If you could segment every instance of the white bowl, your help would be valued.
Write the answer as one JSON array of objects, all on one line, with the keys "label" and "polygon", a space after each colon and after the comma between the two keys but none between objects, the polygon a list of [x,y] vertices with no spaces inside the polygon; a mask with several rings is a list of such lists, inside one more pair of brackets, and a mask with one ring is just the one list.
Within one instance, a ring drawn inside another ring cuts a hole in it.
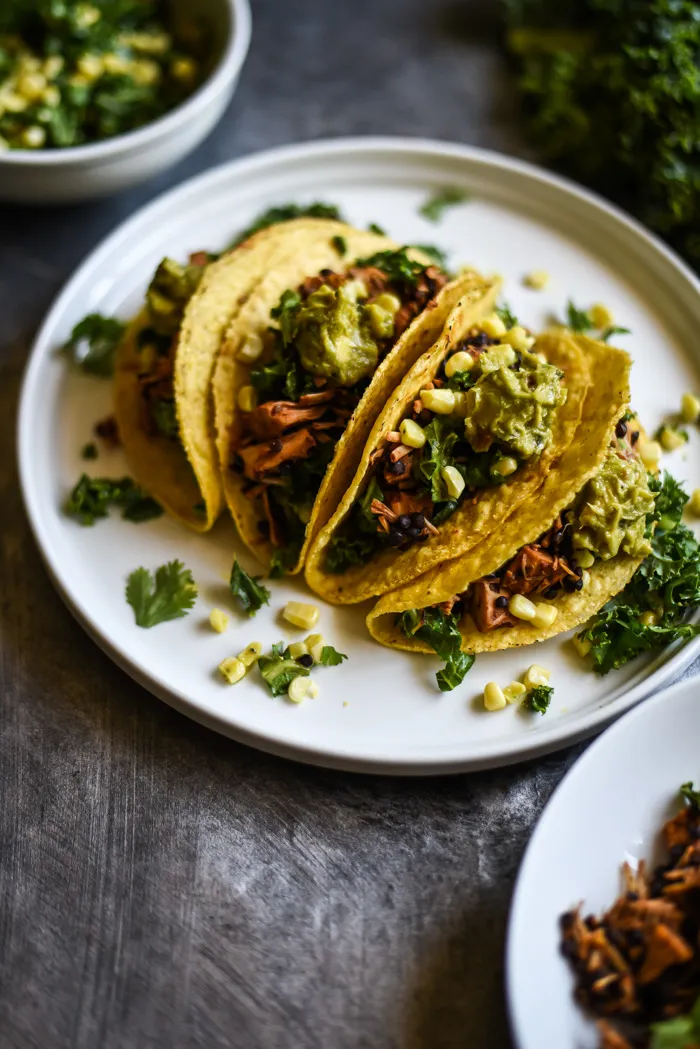
[{"label": "white bowl", "polygon": [[210,76],[188,99],[162,117],[138,129],[101,142],[76,147],[41,150],[7,150],[0,155],[0,200],[24,203],[64,203],[109,195],[151,178],[189,154],[206,136],[220,119],[233,94],[249,45],[251,33],[251,16],[248,0],[198,0],[199,8],[214,28],[220,51]]}]

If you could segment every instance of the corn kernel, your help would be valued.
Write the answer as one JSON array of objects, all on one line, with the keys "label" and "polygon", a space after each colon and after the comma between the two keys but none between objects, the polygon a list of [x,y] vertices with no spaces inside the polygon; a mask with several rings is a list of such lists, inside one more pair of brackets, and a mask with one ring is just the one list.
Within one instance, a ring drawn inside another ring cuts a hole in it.
[{"label": "corn kernel", "polygon": [[316,698],[318,695],[318,685],[308,677],[304,676],[300,676],[293,679],[290,684],[288,690],[288,698],[295,703],[300,703],[307,698]]},{"label": "corn kernel", "polygon": [[663,449],[669,453],[683,446],[686,442],[686,437],[670,426],[664,426],[661,431],[660,436],[660,442]]},{"label": "corn kernel", "polygon": [[452,377],[455,373],[462,371],[470,371],[474,365],[474,360],[468,352],[464,351],[459,351],[448,357],[444,368],[445,374],[448,379]]},{"label": "corn kernel", "polygon": [[172,46],[172,38],[167,32],[128,32],[120,34],[119,43],[142,53],[158,55],[165,54]]},{"label": "corn kernel", "polygon": [[524,676],[523,683],[528,691],[538,686],[546,685],[551,677],[550,671],[538,664],[534,664],[529,667]]},{"label": "corn kernel", "polygon": [[551,627],[558,615],[558,610],[554,605],[542,603],[535,604],[536,612],[534,619],[532,620],[533,626],[539,629],[545,629]]},{"label": "corn kernel", "polygon": [[30,149],[35,149],[40,148],[45,144],[46,138],[46,133],[44,129],[37,125],[33,125],[25,129],[21,135],[21,141],[23,146]]},{"label": "corn kernel", "polygon": [[95,54],[85,53],[77,59],[76,66],[80,74],[89,81],[93,81],[100,77],[104,71],[104,66],[101,57]]},{"label": "corn kernel", "polygon": [[580,549],[575,551],[575,560],[577,565],[584,569],[590,568],[595,563],[595,557],[593,553],[586,549]]},{"label": "corn kernel", "polygon": [[508,704],[513,703],[518,701],[526,694],[527,690],[525,686],[521,682],[513,681],[502,690]]},{"label": "corn kernel", "polygon": [[529,349],[532,344],[531,339],[526,330],[521,326],[515,326],[506,332],[502,337],[502,342],[509,345],[518,351],[525,351]]},{"label": "corn kernel", "polygon": [[307,647],[307,651],[312,657],[315,664],[321,663],[323,649],[325,645],[323,635],[319,634],[311,634],[306,638],[304,643]]},{"label": "corn kernel", "polygon": [[75,11],[75,22],[78,27],[84,29],[90,27],[100,20],[101,16],[100,10],[93,5],[87,3],[77,4]]},{"label": "corn kernel", "polygon": [[8,112],[13,113],[22,112],[28,107],[29,103],[27,99],[17,93],[8,91],[2,95],[2,108]]},{"label": "corn kernel", "polygon": [[595,328],[601,330],[614,325],[614,318],[610,310],[602,304],[594,304],[588,312],[591,322]]},{"label": "corn kernel", "polygon": [[638,617],[640,624],[646,627],[658,625],[660,617],[655,611],[647,610]]},{"label": "corn kernel", "polygon": [[210,613],[209,620],[211,627],[218,633],[222,633],[226,630],[229,623],[229,616],[221,610],[215,607]]},{"label": "corn kernel", "polygon": [[583,585],[583,589],[589,586],[591,578],[590,571],[584,570],[580,578]]},{"label": "corn kernel", "polygon": [[420,400],[425,408],[437,414],[450,415],[454,408],[454,392],[448,389],[420,390]]},{"label": "corn kernel", "polygon": [[516,594],[509,600],[509,610],[512,615],[519,619],[530,621],[534,620],[536,613],[536,607],[530,600],[522,595]]},{"label": "corn kernel", "polygon": [[533,290],[542,290],[549,284],[550,276],[548,272],[544,270],[536,270],[526,275],[523,279],[523,284]]},{"label": "corn kernel", "polygon": [[59,88],[54,85],[51,85],[46,87],[42,94],[42,102],[47,106],[54,108],[60,104],[61,100],[61,94]]},{"label": "corn kernel", "polygon": [[171,64],[170,70],[173,77],[179,80],[186,81],[191,81],[197,76],[197,63],[191,58],[185,56],[175,59]]},{"label": "corn kernel", "polygon": [[512,475],[518,468],[518,463],[513,457],[505,457],[498,460],[492,465],[492,472],[500,477],[506,477]]},{"label": "corn kernel", "polygon": [[589,640],[584,638],[580,633],[572,637],[571,642],[573,646],[579,655],[584,658],[589,654],[592,648],[592,642]]},{"label": "corn kernel", "polygon": [[113,75],[128,74],[130,67],[130,63],[128,59],[122,55],[110,52],[103,55],[102,58],[105,71]]},{"label": "corn kernel", "polygon": [[688,502],[687,507],[690,513],[696,517],[700,517],[700,488],[693,491]]},{"label": "corn kernel", "polygon": [[64,60],[62,56],[54,55],[47,58],[43,63],[41,68],[44,75],[48,80],[52,80],[60,74],[64,66]]},{"label": "corn kernel", "polygon": [[262,653],[263,647],[261,642],[251,642],[239,653],[237,658],[242,662],[246,669],[250,668],[258,659]]},{"label": "corn kernel", "polygon": [[501,338],[505,333],[507,329],[505,323],[495,312],[480,322],[480,327],[490,338]]},{"label": "corn kernel", "polygon": [[31,102],[39,101],[47,85],[46,78],[38,71],[33,73],[25,73],[17,80],[17,92]]},{"label": "corn kernel", "polygon": [[220,672],[229,684],[234,684],[242,680],[246,673],[246,667],[239,658],[231,657],[224,660],[220,663],[218,668]]},{"label": "corn kernel", "polygon": [[453,414],[458,418],[465,419],[467,414],[467,396],[465,391],[454,391],[454,409]]},{"label": "corn kernel", "polygon": [[252,386],[248,385],[241,388],[238,395],[238,406],[242,412],[252,412],[258,406],[258,395],[257,390]]},{"label": "corn kernel", "polygon": [[453,466],[446,466],[441,469],[441,477],[445,484],[450,499],[458,499],[464,490],[466,483],[464,478],[460,472]]},{"label": "corn kernel", "polygon": [[289,651],[291,658],[296,660],[305,655],[309,654],[308,646],[305,641],[293,642],[289,647]]},{"label": "corn kernel", "polygon": [[517,359],[515,351],[512,346],[505,344],[498,344],[491,347],[479,357],[479,365],[482,372],[486,374],[504,367],[508,367],[514,364]]},{"label": "corn kernel", "polygon": [[161,69],[157,62],[150,59],[136,59],[130,63],[129,70],[131,76],[136,83],[142,86],[150,86],[155,84],[161,79]]},{"label": "corn kernel", "polygon": [[312,628],[318,621],[320,612],[317,606],[311,604],[294,601],[289,601],[286,605],[283,611],[283,617],[291,624],[299,628],[308,629]]},{"label": "corn kernel", "polygon": [[401,424],[399,430],[402,442],[409,447],[417,449],[423,447],[426,441],[425,433],[421,426],[411,419],[404,419]]},{"label": "corn kernel", "polygon": [[692,393],[686,392],[681,399],[681,416],[684,422],[689,423],[693,423],[697,422],[700,415],[700,399]]},{"label": "corn kernel", "polygon": [[252,363],[258,360],[263,350],[263,342],[261,336],[251,331],[247,336],[237,355],[237,359],[244,363]]},{"label": "corn kernel", "polygon": [[658,464],[662,452],[661,445],[655,441],[640,441],[640,457],[644,465],[649,469],[654,469]]},{"label": "corn kernel", "polygon": [[494,711],[502,709],[506,706],[507,701],[503,691],[495,682],[490,682],[485,685],[483,696],[484,708],[489,711]]}]

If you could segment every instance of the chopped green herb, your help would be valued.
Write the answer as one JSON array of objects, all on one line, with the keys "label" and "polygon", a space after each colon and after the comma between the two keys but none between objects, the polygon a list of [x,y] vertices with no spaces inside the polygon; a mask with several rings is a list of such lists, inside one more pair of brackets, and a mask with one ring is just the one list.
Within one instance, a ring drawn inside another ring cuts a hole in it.
[{"label": "chopped green herb", "polygon": [[584,333],[593,330],[594,326],[587,310],[578,309],[570,299],[567,305],[567,316],[566,325],[573,333]]},{"label": "chopped green herb", "polygon": [[475,662],[475,655],[462,652],[462,637],[458,627],[458,618],[453,615],[446,615],[441,609],[430,608],[422,610],[415,609],[406,611],[397,618],[406,637],[414,636],[428,644],[447,665],[435,676],[441,691],[450,691],[460,684]]},{"label": "chopped green herb", "polygon": [[339,221],[343,221],[341,213],[337,206],[320,202],[316,202],[309,205],[299,205],[291,203],[272,207],[262,213],[244,230],[233,240],[228,249],[231,250],[255,234],[274,225],[304,217],[328,219]]},{"label": "chopped green herb", "polygon": [[697,809],[700,809],[700,790],[696,789],[691,781],[681,785],[680,791],[681,795],[689,805]]},{"label": "chopped green herb", "polygon": [[321,656],[320,664],[324,666],[335,666],[339,665],[348,658],[345,654],[338,652],[333,646],[323,646]]},{"label": "chopped green herb", "polygon": [[600,336],[600,340],[604,342],[608,342],[610,338],[616,335],[624,335],[631,334],[631,330],[624,327],[611,325],[605,329]]},{"label": "chopped green herb", "polygon": [[75,517],[84,526],[93,526],[97,519],[107,517],[110,506],[123,506],[122,516],[128,520],[139,522],[161,516],[163,512],[162,507],[141,490],[131,478],[127,477],[117,480],[106,478],[91,478],[83,474],[66,501],[64,508],[67,515]]},{"label": "chopped green herb", "polygon": [[518,325],[518,318],[515,316],[507,303],[503,303],[502,305],[496,307],[496,313],[508,329],[512,328]]},{"label": "chopped green herb", "polygon": [[243,609],[249,616],[253,616],[264,605],[269,604],[270,590],[258,581],[260,577],[251,577],[241,567],[237,559],[234,559],[230,577],[230,588],[233,595],[240,603]]},{"label": "chopped green herb", "polygon": [[155,576],[142,566],[130,574],[126,588],[126,600],[134,610],[136,625],[145,628],[149,628],[161,623],[185,616],[194,605],[198,592],[191,573],[180,561],[176,560],[156,568]]},{"label": "chopped green herb", "polygon": [[544,685],[539,685],[531,689],[523,702],[523,707],[534,712],[538,712],[543,715],[546,713],[552,698],[554,690],[552,686]]},{"label": "chopped green herb", "polygon": [[700,1042],[700,997],[695,1003],[691,1011],[687,1015],[673,1017],[651,1025],[651,1040],[649,1044],[649,1049],[691,1049]]},{"label": "chopped green herb", "polygon": [[267,684],[273,696],[278,696],[287,692],[289,685],[296,677],[309,676],[309,669],[292,658],[289,653],[289,648],[285,646],[283,641],[272,645],[272,654],[260,656],[257,664],[264,680]]},{"label": "chopped green herb", "polygon": [[436,265],[440,266],[443,270],[447,270],[447,257],[446,253],[435,245],[425,244],[417,244],[412,246],[432,259]]},{"label": "chopped green herb", "polygon": [[97,313],[89,314],[75,326],[69,339],[63,349],[72,361],[85,373],[101,377],[109,377],[113,374],[115,352],[127,326],[117,319],[109,318]]},{"label": "chopped green herb", "polygon": [[368,227],[368,231],[376,234],[381,236],[385,236],[386,234],[385,230],[381,226],[374,222],[371,222]]},{"label": "chopped green herb", "polygon": [[81,456],[84,460],[94,460],[98,458],[98,449],[95,442],[89,442],[82,447]]},{"label": "chopped green herb", "polygon": [[438,191],[427,200],[419,209],[421,214],[430,221],[437,222],[441,219],[445,210],[450,207],[463,203],[469,199],[468,194],[461,188],[448,186]]},{"label": "chopped green herb", "polygon": [[631,410],[627,410],[621,418],[620,422],[628,422],[636,418],[636,413]]},{"label": "chopped green herb", "polygon": [[336,235],[331,238],[331,243],[333,247],[338,253],[339,255],[344,256],[347,252],[347,240],[342,236]]},{"label": "chopped green herb", "polygon": [[423,264],[410,258],[407,253],[410,247],[406,246],[396,250],[388,250],[376,253],[374,255],[356,260],[356,266],[361,267],[377,267],[385,273],[390,282],[399,288],[414,288],[425,272],[427,267]]}]

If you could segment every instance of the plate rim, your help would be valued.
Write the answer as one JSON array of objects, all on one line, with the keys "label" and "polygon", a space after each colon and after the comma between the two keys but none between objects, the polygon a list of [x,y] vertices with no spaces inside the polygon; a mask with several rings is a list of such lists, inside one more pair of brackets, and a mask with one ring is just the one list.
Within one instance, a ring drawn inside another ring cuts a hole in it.
[{"label": "plate rim", "polygon": [[[697,690],[700,684],[700,675],[693,675],[674,683],[628,711],[613,724],[608,727],[576,760],[553,791],[537,821],[520,862],[509,910],[504,951],[506,1000],[509,1028],[517,1049],[535,1049],[532,1043],[522,1040],[516,1015],[520,1005],[516,1003],[514,988],[517,982],[516,940],[518,933],[516,927],[523,909],[526,904],[524,882],[539,850],[541,838],[546,834],[548,824],[559,803],[560,796],[570,789],[572,784],[584,776],[590,764],[596,762],[599,751],[612,745],[623,738],[630,724],[635,724],[637,720],[653,716],[657,707],[674,702],[677,696],[691,690]],[[625,843],[620,843],[621,856]]]},{"label": "plate rim", "polygon": [[283,145],[231,160],[196,175],[152,199],[100,240],[73,272],[54,299],[34,337],[22,377],[16,433],[20,490],[33,536],[50,577],[65,604],[93,640],[125,672],[154,695],[187,716],[228,737],[273,754],[316,765],[350,771],[397,775],[449,774],[513,764],[559,750],[595,733],[684,670],[700,651],[700,636],[682,645],[644,679],[606,705],[593,708],[573,725],[565,719],[548,731],[545,739],[518,736],[505,740],[491,740],[476,753],[466,757],[412,756],[409,760],[396,757],[366,757],[341,747],[291,743],[278,732],[261,733],[216,717],[202,710],[191,697],[163,685],[111,642],[83,607],[80,596],[51,555],[51,543],[41,519],[40,503],[32,484],[31,453],[31,400],[48,349],[40,349],[56,315],[69,303],[88,270],[134,234],[142,223],[157,220],[160,212],[227,179],[248,178],[259,169],[275,169],[286,162],[319,163],[330,157],[363,155],[371,162],[373,154],[407,154],[418,159],[452,159],[520,175],[572,196],[584,205],[601,211],[632,234],[642,239],[685,283],[700,303],[700,279],[665,243],[617,206],[572,181],[526,161],[483,148],[424,138],[385,136],[357,136]]}]

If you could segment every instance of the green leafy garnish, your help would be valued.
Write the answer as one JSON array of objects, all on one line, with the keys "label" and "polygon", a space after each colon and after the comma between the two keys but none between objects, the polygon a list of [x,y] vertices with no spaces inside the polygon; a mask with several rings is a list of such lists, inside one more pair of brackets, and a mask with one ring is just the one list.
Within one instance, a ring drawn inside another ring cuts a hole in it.
[{"label": "green leafy garnish", "polygon": [[142,566],[130,574],[126,588],[126,600],[134,610],[136,625],[145,628],[150,628],[160,623],[184,617],[194,605],[198,592],[191,573],[180,561],[176,560],[156,568],[155,576]]},{"label": "green leafy garnish", "polygon": [[339,665],[348,658],[347,655],[339,652],[332,646],[323,646],[321,656],[320,664],[324,666],[335,666]]},{"label": "green leafy garnish", "polygon": [[338,235],[336,235],[331,238],[331,243],[333,247],[338,253],[339,255],[344,256],[347,252],[347,241],[345,237]]},{"label": "green leafy garnish", "polygon": [[496,307],[495,312],[505,325],[508,330],[518,325],[518,319],[514,314],[507,303],[503,303],[502,305]]},{"label": "green leafy garnish", "polygon": [[133,522],[140,522],[161,516],[164,510],[158,503],[140,489],[131,478],[125,477],[117,480],[108,478],[91,478],[84,473],[73,489],[64,506],[65,513],[76,518],[83,526],[93,526],[97,519],[107,517],[111,506],[123,506],[122,517]]},{"label": "green leafy garnish", "polygon": [[523,703],[523,707],[534,712],[538,712],[543,715],[546,713],[552,698],[554,690],[552,686],[543,685],[539,685],[530,690]]},{"label": "green leafy garnish", "polygon": [[309,668],[302,665],[292,658],[289,653],[289,648],[285,646],[283,641],[272,645],[272,654],[260,656],[258,660],[258,667],[273,696],[278,696],[287,692],[289,685],[296,677],[309,676]]},{"label": "green leafy garnish", "polygon": [[238,559],[234,559],[229,582],[231,591],[249,617],[254,615],[263,605],[268,605],[271,594],[269,589],[259,582],[260,577],[250,577],[239,564]]},{"label": "green leafy garnish", "polygon": [[410,258],[408,254],[409,247],[405,246],[399,249],[382,251],[368,257],[357,259],[355,265],[359,267],[377,267],[385,273],[389,281],[398,289],[411,289],[415,287],[427,268],[424,264]]},{"label": "green leafy garnish", "polygon": [[700,809],[700,790],[696,789],[691,781],[682,784],[680,790],[681,795],[689,805],[697,809]]},{"label": "green leafy garnish", "polygon": [[606,328],[599,337],[601,341],[608,342],[610,338],[616,335],[622,335],[631,334],[630,329],[623,327],[613,325]]},{"label": "green leafy garnish", "polygon": [[651,1038],[649,1049],[689,1049],[700,1042],[700,997],[687,1015],[674,1017],[651,1025]]},{"label": "green leafy garnish", "polygon": [[436,674],[436,680],[441,691],[450,691],[460,684],[475,662],[475,655],[462,651],[462,637],[458,627],[458,618],[453,615],[447,615],[439,608],[428,608],[423,610],[414,609],[403,612],[398,618],[402,630],[407,637],[414,636],[429,645],[446,664],[444,668]]},{"label": "green leafy garnish", "polygon": [[584,333],[593,330],[594,326],[587,310],[578,309],[570,299],[567,305],[567,316],[566,325],[573,333]]},{"label": "green leafy garnish", "polygon": [[88,442],[82,447],[81,456],[84,460],[94,460],[98,458],[98,449],[95,442]]},{"label": "green leafy garnish", "polygon": [[[682,523],[681,516],[688,497],[679,482],[666,472],[662,481],[650,477],[649,486],[656,494],[654,514],[649,516],[647,529],[652,546],[652,553],[645,559],[625,589],[599,612],[591,625],[578,636],[591,642],[594,668],[601,676],[622,666],[642,653],[660,648],[675,641],[692,638],[700,634],[700,624],[684,622],[686,614],[700,605],[700,545],[691,530]],[[643,613],[652,613],[651,622],[642,621]]]},{"label": "green leafy garnish", "polygon": [[430,221],[437,222],[441,219],[445,210],[450,207],[463,203],[469,199],[468,195],[462,188],[451,186],[447,186],[433,194],[419,209],[421,214]]},{"label": "green leafy garnish", "polygon": [[374,222],[371,222],[368,226],[368,231],[376,234],[381,236],[385,236],[386,234],[385,230],[381,226]]},{"label": "green leafy garnish", "polygon": [[309,205],[299,205],[292,203],[271,207],[263,212],[231,242],[227,250],[232,250],[250,237],[264,229],[277,224],[304,217],[327,219],[342,221],[341,213],[337,206],[320,202],[316,202]]},{"label": "green leafy garnish", "polygon": [[447,255],[443,250],[434,245],[428,244],[415,244],[414,247],[418,250],[432,259],[436,265],[440,266],[443,270],[447,270]]},{"label": "green leafy garnish", "polygon": [[85,317],[74,327],[70,338],[64,346],[64,350],[73,362],[85,373],[100,377],[110,377],[113,373],[115,352],[127,325],[114,318],[108,318],[96,312]]}]

